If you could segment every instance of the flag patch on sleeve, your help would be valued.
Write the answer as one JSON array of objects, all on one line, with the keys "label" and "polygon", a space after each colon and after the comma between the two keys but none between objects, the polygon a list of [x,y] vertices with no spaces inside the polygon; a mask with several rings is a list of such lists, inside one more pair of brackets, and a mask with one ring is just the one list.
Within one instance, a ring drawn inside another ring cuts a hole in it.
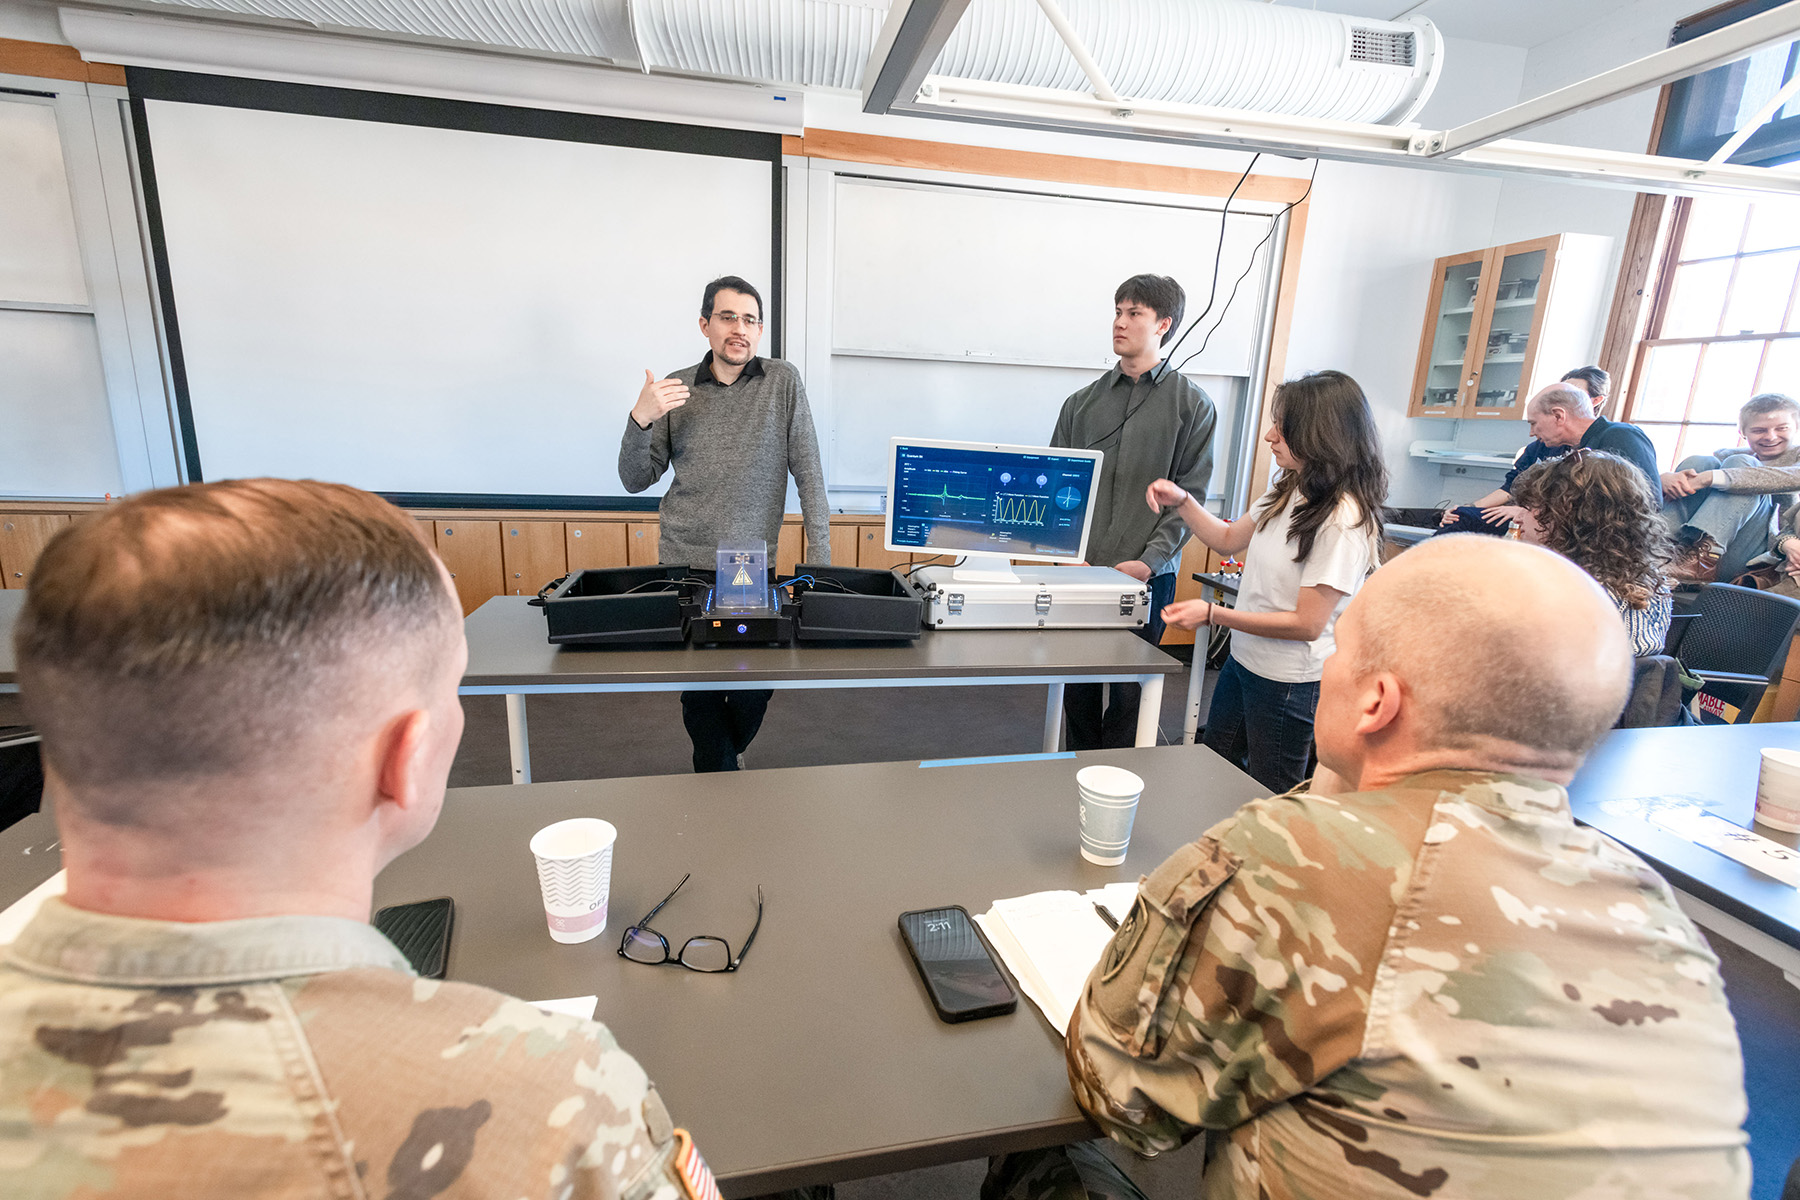
[{"label": "flag patch on sleeve", "polygon": [[677,1143],[674,1159],[678,1178],[688,1200],[721,1200],[719,1189],[711,1172],[687,1131],[677,1128],[674,1133]]}]

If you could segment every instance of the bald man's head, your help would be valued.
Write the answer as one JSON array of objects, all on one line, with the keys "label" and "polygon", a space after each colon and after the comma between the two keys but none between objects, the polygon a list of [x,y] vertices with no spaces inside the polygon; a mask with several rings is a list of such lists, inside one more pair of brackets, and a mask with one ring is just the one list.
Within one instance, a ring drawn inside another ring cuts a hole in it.
[{"label": "bald man's head", "polygon": [[1502,762],[1528,768],[1537,763],[1551,770],[1572,769],[1619,716],[1633,675],[1630,646],[1617,609],[1591,578],[1564,558],[1541,548],[1479,535],[1456,535],[1429,540],[1380,569],[1351,602],[1337,624],[1338,653],[1322,681],[1318,735],[1321,761],[1356,756],[1359,747],[1349,744],[1358,697],[1383,673],[1397,681],[1406,733],[1420,751],[1470,755],[1470,761],[1442,764],[1482,767]]}]

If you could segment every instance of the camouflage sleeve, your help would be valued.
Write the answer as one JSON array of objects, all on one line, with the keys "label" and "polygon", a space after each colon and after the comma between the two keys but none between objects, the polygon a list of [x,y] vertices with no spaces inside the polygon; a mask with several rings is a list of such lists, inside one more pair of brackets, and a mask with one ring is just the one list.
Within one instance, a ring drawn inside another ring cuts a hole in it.
[{"label": "camouflage sleeve", "polygon": [[1076,1101],[1114,1140],[1144,1155],[1177,1148],[1203,1129],[1230,1129],[1299,1092],[1353,1058],[1360,1047],[1368,996],[1387,918],[1378,899],[1347,950],[1332,916],[1308,890],[1342,885],[1349,904],[1357,904],[1357,882],[1386,885],[1392,873],[1345,871],[1338,830],[1311,815],[1337,803],[1322,797],[1280,797],[1247,805],[1237,816],[1176,853],[1140,884],[1138,903],[1101,958],[1071,1023],[1066,1051]]},{"label": "camouflage sleeve", "polygon": [[408,979],[391,972],[358,971],[322,976],[297,984],[293,998],[344,1132],[356,1147],[358,1172],[381,1181],[392,1195],[434,1195],[454,1181],[470,1194],[555,1197],[564,1200],[704,1200],[712,1183],[703,1161],[673,1121],[645,1071],[603,1025],[545,1012],[525,1002],[470,985]]}]

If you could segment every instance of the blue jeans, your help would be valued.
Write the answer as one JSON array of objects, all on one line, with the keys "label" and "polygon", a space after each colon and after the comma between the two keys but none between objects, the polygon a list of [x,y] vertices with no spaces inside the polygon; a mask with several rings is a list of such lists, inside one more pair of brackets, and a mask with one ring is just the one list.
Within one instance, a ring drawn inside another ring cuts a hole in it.
[{"label": "blue jeans", "polygon": [[[1716,580],[1729,583],[1745,571],[1750,560],[1769,550],[1778,506],[1771,495],[1730,493],[1708,488],[1694,495],[1665,501],[1662,510],[1671,535],[1680,539],[1685,528],[1710,536],[1722,551],[1716,570]],[[1725,456],[1697,455],[1683,460],[1676,470],[1691,469],[1701,471],[1757,466],[1761,463],[1746,451]]]},{"label": "blue jeans", "polygon": [[1244,668],[1231,656],[1221,670],[1213,692],[1201,742],[1245,771],[1275,795],[1289,790],[1307,778],[1319,682],[1287,683],[1266,679]]}]

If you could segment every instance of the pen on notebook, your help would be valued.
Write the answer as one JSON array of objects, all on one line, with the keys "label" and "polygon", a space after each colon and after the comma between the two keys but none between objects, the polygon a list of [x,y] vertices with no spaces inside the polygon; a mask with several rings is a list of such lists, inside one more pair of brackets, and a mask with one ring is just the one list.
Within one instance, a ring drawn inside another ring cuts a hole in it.
[{"label": "pen on notebook", "polygon": [[1118,922],[1104,906],[1096,901],[1092,904],[1095,910],[1108,927],[1116,931],[1119,927]]}]

